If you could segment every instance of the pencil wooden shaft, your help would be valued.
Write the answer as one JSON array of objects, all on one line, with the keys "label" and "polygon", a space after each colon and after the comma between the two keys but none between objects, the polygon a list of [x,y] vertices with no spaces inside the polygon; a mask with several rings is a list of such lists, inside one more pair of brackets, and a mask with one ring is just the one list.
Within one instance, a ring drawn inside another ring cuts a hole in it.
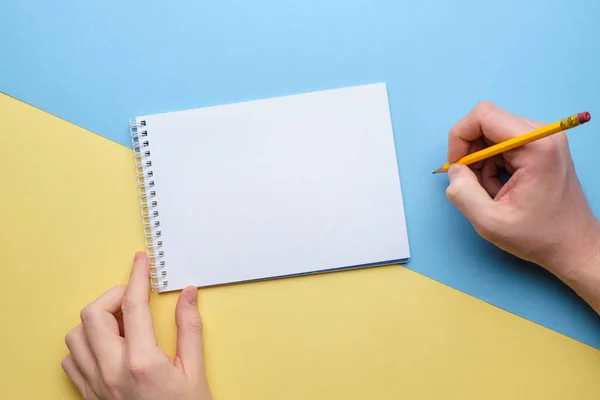
[{"label": "pencil wooden shaft", "polygon": [[457,161],[457,163],[468,165],[478,162],[502,153],[551,135],[564,130],[561,126],[560,122],[557,122],[543,127],[521,136],[510,139],[466,156]]},{"label": "pencil wooden shaft", "polygon": [[[570,129],[588,121],[591,118],[588,112],[573,115],[557,122],[545,126],[528,133],[519,136],[494,145],[463,157],[454,163],[458,164],[469,165],[486,159],[532,142],[556,133]],[[452,163],[445,163],[444,165],[433,173],[447,172]],[[579,120],[580,115],[582,119]]]}]

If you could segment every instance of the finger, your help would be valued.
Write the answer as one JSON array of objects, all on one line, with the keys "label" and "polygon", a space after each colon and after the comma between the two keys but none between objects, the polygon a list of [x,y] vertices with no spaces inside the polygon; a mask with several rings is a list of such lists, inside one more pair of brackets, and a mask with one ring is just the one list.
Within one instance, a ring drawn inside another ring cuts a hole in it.
[{"label": "finger", "polygon": [[495,144],[497,144],[491,141],[491,140],[484,136],[483,137],[483,141],[487,148],[488,147],[489,147]]},{"label": "finger", "polygon": [[530,131],[544,125],[543,123],[526,119],[509,113],[501,108],[490,102],[485,101],[480,103],[451,129],[449,135],[448,161],[454,162],[468,153],[470,142],[484,136],[490,143],[498,143],[509,139]]},{"label": "finger", "polygon": [[503,186],[502,183],[498,177],[499,169],[501,167],[500,163],[503,164],[501,157],[493,157],[490,159],[486,160],[484,166],[481,171],[481,182],[483,187],[493,199],[496,196]]},{"label": "finger", "polygon": [[119,285],[107,291],[92,303],[84,308],[81,312],[81,317],[84,333],[90,348],[95,358],[101,366],[107,363],[114,363],[118,362],[118,357],[123,341],[119,334],[119,329],[117,320],[114,314],[119,312],[124,296],[126,289],[124,285]]},{"label": "finger", "polygon": [[[481,137],[471,142],[469,147],[468,154],[474,153],[481,150],[485,148],[486,146],[484,142]],[[483,167],[484,163],[484,161],[480,161],[470,165],[470,168],[474,170],[479,170]]]},{"label": "finger", "polygon": [[479,170],[473,170],[473,174],[474,173],[476,177],[478,182],[481,184],[481,171]]},{"label": "finger", "polygon": [[513,174],[515,173],[515,170],[511,163],[507,161],[505,157],[503,157],[505,162],[505,167],[507,172],[512,175]]},{"label": "finger", "polygon": [[68,332],[65,338],[65,342],[71,354],[71,358],[81,373],[89,379],[93,377],[96,370],[96,361],[87,341],[82,325],[78,325],[77,327]]},{"label": "finger", "polygon": [[188,286],[181,293],[176,306],[177,344],[177,355],[183,364],[183,368],[189,378],[194,378],[203,377],[205,373],[202,328],[202,321],[199,313],[197,299],[197,288],[193,286]]},{"label": "finger", "polygon": [[70,380],[82,396],[86,396],[87,387],[85,383],[85,380],[81,372],[78,368],[71,354],[69,354],[62,360],[61,365]]},{"label": "finger", "polygon": [[484,228],[489,216],[495,211],[496,205],[484,188],[480,185],[474,172],[466,166],[458,164],[453,164],[448,172],[450,183],[446,192],[448,198],[469,220],[474,225],[477,230]]},{"label": "finger", "polygon": [[125,338],[125,342],[129,349],[135,353],[142,354],[157,347],[157,340],[155,336],[153,321],[151,311],[149,306],[150,272],[149,261],[146,254],[140,252],[136,254],[131,272],[128,287],[122,305],[123,318]]},{"label": "finger", "polygon": [[468,153],[471,142],[484,136],[480,121],[497,107],[492,102],[482,102],[478,104],[453,127],[450,129],[448,140],[449,144],[448,153],[448,161],[453,163]]},{"label": "finger", "polygon": [[116,315],[115,316],[115,317],[117,321],[119,331],[119,335],[124,338],[125,337],[124,332],[124,325],[122,312],[121,312]]}]

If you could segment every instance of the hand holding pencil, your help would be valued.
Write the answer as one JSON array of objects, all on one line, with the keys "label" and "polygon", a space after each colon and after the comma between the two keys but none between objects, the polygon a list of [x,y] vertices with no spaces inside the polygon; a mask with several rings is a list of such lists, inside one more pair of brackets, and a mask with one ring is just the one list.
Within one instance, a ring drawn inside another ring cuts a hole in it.
[{"label": "hand holding pencil", "polygon": [[[484,160],[494,156],[516,148],[551,135],[560,132],[570,129],[590,121],[591,117],[589,112],[581,112],[559,121],[552,124],[541,127],[532,131],[496,144],[465,156],[455,162],[459,164],[470,165]],[[451,164],[447,163],[440,167],[432,173],[437,173],[448,172]]]},{"label": "hand holding pencil", "polygon": [[[600,311],[600,296],[595,300],[586,294],[588,289],[585,283],[574,283],[574,279],[587,279],[586,282],[600,282],[600,276],[595,280],[586,275],[589,271],[600,270],[600,225],[590,209],[577,176],[564,130],[590,120],[588,114],[582,113],[565,121],[549,125],[513,115],[489,102],[483,102],[478,105],[450,130],[448,157],[450,164],[448,171],[449,185],[446,192],[448,198],[466,217],[481,236],[505,250],[521,258],[541,265],[569,284],[583,297],[587,297],[593,307]],[[498,179],[498,173],[503,168],[513,175],[505,184]],[[505,149],[516,143],[522,144],[525,140],[529,144],[514,146],[510,150],[496,153],[490,156],[485,149]],[[477,153],[489,156],[479,159],[470,159],[469,166],[461,163],[468,155]]]}]

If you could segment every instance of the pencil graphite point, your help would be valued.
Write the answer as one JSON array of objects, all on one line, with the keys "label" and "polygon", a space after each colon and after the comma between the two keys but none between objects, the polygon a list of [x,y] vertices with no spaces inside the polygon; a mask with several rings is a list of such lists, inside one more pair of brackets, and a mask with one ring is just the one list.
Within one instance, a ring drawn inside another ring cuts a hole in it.
[{"label": "pencil graphite point", "polygon": [[433,171],[433,174],[436,174],[444,172],[444,168],[442,167],[438,168],[437,170]]}]

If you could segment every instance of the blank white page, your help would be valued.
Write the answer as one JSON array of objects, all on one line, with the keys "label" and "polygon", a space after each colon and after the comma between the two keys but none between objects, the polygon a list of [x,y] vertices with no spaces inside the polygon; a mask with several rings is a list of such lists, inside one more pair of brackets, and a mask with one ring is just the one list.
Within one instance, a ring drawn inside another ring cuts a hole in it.
[{"label": "blank white page", "polygon": [[150,154],[153,176],[168,285],[160,291],[180,290],[187,285],[205,286],[342,269],[405,262],[410,256],[386,86],[381,83],[213,107],[138,117],[137,122],[145,121]]}]

